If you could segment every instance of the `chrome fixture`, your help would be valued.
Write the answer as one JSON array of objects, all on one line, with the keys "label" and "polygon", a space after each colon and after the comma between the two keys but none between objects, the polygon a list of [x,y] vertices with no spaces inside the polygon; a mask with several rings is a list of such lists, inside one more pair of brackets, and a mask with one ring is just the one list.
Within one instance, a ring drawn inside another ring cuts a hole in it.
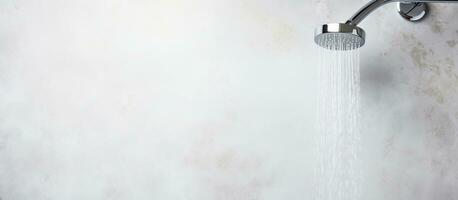
[{"label": "chrome fixture", "polygon": [[333,41],[340,41],[347,44],[339,44],[345,46],[350,46],[354,48],[358,48],[364,45],[365,41],[365,33],[363,29],[357,26],[365,18],[376,9],[386,4],[397,2],[398,4],[397,9],[399,14],[405,19],[414,22],[422,20],[428,14],[428,7],[426,3],[458,3],[458,0],[371,0],[371,1],[358,10],[353,16],[344,23],[336,23],[324,24],[315,30],[315,42],[322,47],[327,48],[331,48],[321,41],[327,36],[331,36],[339,40],[334,39]]}]

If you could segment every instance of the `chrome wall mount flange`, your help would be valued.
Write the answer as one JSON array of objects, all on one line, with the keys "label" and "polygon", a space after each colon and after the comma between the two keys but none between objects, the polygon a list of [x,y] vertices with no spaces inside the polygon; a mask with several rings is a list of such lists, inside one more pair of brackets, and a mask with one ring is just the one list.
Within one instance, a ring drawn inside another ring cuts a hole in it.
[{"label": "chrome wall mount flange", "polygon": [[428,12],[428,7],[427,3],[421,2],[411,2],[403,3],[405,2],[401,2],[397,3],[397,10],[400,15],[405,19],[412,22],[417,22],[423,20],[426,16]]}]

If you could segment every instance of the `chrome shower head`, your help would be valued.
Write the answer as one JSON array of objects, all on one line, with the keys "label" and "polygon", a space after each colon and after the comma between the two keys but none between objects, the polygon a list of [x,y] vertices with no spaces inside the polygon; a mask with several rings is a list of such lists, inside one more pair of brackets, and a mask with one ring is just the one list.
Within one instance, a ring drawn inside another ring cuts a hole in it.
[{"label": "chrome shower head", "polygon": [[329,24],[325,24],[319,27],[315,31],[315,38],[314,36],[315,43],[324,48],[332,50],[350,50],[358,48],[364,45],[365,41],[365,32],[363,29],[356,26],[345,23],[331,23]]}]

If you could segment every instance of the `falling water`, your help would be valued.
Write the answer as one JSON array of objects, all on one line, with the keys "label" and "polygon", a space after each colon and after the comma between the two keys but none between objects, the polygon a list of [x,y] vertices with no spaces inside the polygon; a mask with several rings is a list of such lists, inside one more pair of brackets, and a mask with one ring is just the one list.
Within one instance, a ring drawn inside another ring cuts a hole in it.
[{"label": "falling water", "polygon": [[316,172],[318,183],[316,192],[317,196],[316,200],[357,200],[361,199],[361,191],[362,183],[360,161],[360,101],[360,82],[359,59],[359,52],[356,42],[352,42],[353,38],[338,34],[329,34],[324,36],[318,41],[323,48],[319,47],[320,60],[319,71],[320,84],[319,107],[318,117],[319,121],[319,136],[317,152],[319,163]]}]

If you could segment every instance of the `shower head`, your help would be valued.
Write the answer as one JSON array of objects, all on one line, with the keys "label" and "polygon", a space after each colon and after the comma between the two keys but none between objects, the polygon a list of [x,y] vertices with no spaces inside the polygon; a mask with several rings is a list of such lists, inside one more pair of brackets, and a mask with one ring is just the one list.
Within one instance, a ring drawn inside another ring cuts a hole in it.
[{"label": "shower head", "polygon": [[365,34],[364,30],[357,26],[357,25],[371,13],[378,8],[386,4],[396,2],[398,3],[398,12],[403,18],[413,22],[422,20],[426,15],[428,11],[428,7],[426,3],[458,3],[458,0],[371,0],[362,7],[349,19],[344,23],[337,23],[325,24],[316,29],[314,39],[317,44],[322,47],[333,50],[349,50],[358,48],[363,46],[365,42]]},{"label": "shower head", "polygon": [[346,23],[332,23],[328,24],[325,24],[319,27],[315,31],[315,38],[314,36],[315,43],[324,48],[332,50],[350,50],[358,48],[364,45],[365,41],[365,31],[361,28],[355,25],[351,25]]}]

